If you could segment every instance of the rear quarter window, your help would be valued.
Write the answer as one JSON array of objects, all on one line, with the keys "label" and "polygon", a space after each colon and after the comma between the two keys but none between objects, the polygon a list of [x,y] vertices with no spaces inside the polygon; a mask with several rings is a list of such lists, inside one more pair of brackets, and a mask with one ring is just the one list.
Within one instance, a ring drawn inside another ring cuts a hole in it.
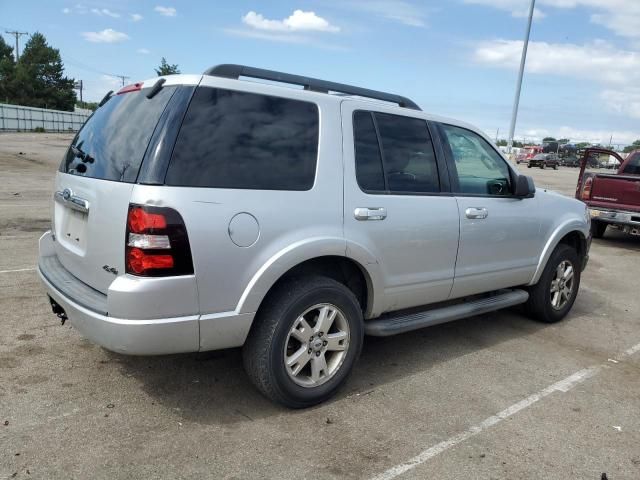
[{"label": "rear quarter window", "polygon": [[199,86],[194,95],[178,136],[165,181],[166,185],[242,189],[283,190],[310,190],[314,183],[318,148],[319,126],[318,108],[314,103],[264,95]]}]

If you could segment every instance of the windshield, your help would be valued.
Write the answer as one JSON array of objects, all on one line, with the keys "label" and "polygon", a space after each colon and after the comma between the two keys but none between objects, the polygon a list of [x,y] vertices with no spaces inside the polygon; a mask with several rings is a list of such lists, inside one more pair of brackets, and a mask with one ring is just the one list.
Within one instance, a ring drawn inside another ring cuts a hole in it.
[{"label": "windshield", "polygon": [[131,183],[135,181],[146,149],[161,114],[175,90],[175,87],[165,87],[149,100],[145,90],[115,95],[111,98],[90,117],[75,137],[62,163],[60,170],[70,174],[115,181]]}]

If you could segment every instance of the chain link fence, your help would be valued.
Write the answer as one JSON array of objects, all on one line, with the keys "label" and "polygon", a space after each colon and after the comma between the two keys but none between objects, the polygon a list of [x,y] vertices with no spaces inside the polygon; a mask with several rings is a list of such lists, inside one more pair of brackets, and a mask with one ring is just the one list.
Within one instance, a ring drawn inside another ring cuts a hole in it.
[{"label": "chain link fence", "polygon": [[43,130],[49,132],[75,132],[81,127],[92,112],[88,110],[78,110],[73,112],[45,109],[0,103],[0,131],[30,131]]}]

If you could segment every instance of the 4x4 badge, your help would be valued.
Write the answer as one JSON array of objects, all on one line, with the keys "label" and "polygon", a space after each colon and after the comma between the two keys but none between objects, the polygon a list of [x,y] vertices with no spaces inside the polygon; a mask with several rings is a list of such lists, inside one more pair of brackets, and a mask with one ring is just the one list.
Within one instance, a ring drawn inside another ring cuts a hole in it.
[{"label": "4x4 badge", "polygon": [[101,268],[107,272],[117,275],[118,274],[118,270],[116,268],[108,266],[109,265],[105,265]]}]

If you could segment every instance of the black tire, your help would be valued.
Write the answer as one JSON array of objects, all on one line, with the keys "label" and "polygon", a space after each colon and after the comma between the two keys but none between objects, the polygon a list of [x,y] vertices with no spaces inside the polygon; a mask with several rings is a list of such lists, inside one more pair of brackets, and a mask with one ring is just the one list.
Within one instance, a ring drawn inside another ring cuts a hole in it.
[{"label": "black tire", "polygon": [[[549,323],[554,323],[563,319],[571,309],[575,301],[580,286],[581,268],[581,261],[575,249],[568,245],[564,244],[559,244],[554,251],[549,259],[545,268],[537,284],[529,288],[529,298],[525,305],[525,310],[530,317],[538,321]],[[571,293],[565,304],[560,308],[554,308],[552,304],[551,283],[554,279],[557,267],[564,261],[569,261],[573,268],[573,285]]]},{"label": "black tire", "polygon": [[[291,408],[305,408],[322,402],[333,396],[348,377],[361,352],[364,333],[363,317],[360,305],[354,294],[342,284],[330,278],[317,276],[290,279],[284,282],[268,295],[260,309],[243,348],[244,367],[253,384],[269,399]],[[298,317],[311,307],[322,303],[328,303],[337,307],[343,314],[349,326],[349,342],[342,362],[333,376],[318,386],[304,387],[294,382],[285,368],[285,348],[290,329]]]},{"label": "black tire", "polygon": [[556,170],[558,170],[558,166],[556,165],[554,165],[553,169]]},{"label": "black tire", "polygon": [[532,168],[532,166],[530,165],[528,165],[527,168]]},{"label": "black tire", "polygon": [[597,220],[592,220],[591,227],[592,238],[602,238],[604,235],[607,227],[607,223]]},{"label": "black tire", "polygon": [[540,168],[543,169],[545,169],[545,165],[543,164],[541,164]]}]

